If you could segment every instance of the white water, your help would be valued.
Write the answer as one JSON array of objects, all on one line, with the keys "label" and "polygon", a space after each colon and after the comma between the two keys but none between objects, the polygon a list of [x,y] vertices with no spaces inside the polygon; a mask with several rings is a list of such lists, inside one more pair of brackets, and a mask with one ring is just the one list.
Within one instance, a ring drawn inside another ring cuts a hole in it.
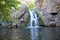
[{"label": "white water", "polygon": [[30,14],[30,26],[38,26],[38,19],[36,13],[32,10],[33,11],[29,10]]},{"label": "white water", "polygon": [[38,40],[38,27],[39,29],[38,24],[38,19],[36,14],[33,10],[29,10],[30,14],[30,26],[29,26],[31,34],[31,40]]}]

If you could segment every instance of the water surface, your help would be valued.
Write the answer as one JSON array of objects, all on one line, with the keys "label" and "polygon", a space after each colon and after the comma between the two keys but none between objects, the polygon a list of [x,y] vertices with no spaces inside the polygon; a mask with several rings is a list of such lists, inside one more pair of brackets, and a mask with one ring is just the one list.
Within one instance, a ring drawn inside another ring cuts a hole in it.
[{"label": "water surface", "polygon": [[40,38],[39,39],[40,35],[39,37],[41,30],[42,32],[41,28],[15,28],[11,29],[3,28],[1,29],[0,30],[0,40],[33,40],[38,39],[39,40]]},{"label": "water surface", "polygon": [[34,28],[14,28],[10,29],[4,28],[0,29],[0,40],[60,40],[60,28],[59,27],[55,28],[57,27],[48,27],[38,28],[40,27],[36,28],[32,27]]}]

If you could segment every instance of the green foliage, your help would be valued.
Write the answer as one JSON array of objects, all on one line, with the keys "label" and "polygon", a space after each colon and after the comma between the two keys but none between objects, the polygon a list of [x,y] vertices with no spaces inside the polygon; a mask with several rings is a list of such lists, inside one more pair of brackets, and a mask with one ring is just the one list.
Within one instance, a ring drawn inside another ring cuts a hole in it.
[{"label": "green foliage", "polygon": [[36,5],[32,2],[31,2],[27,5],[29,9],[31,9]]},{"label": "green foliage", "polygon": [[0,19],[9,20],[11,18],[9,16],[11,12],[12,7],[13,8],[17,9],[17,5],[20,3],[16,0],[0,0]]},{"label": "green foliage", "polygon": [[43,23],[44,18],[43,18],[38,10],[35,10],[36,13],[38,17],[39,23],[40,26],[44,26]]}]

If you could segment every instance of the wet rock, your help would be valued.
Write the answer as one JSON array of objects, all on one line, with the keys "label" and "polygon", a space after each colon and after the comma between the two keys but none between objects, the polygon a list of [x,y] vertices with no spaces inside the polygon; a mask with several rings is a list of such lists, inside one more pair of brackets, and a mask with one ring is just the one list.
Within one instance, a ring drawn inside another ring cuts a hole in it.
[{"label": "wet rock", "polygon": [[35,4],[36,2],[36,6],[35,9],[38,10],[39,10],[40,14],[44,20],[42,21],[44,22],[43,25],[48,26],[60,26],[60,15],[59,17],[60,13],[60,1],[58,0],[36,0]]}]

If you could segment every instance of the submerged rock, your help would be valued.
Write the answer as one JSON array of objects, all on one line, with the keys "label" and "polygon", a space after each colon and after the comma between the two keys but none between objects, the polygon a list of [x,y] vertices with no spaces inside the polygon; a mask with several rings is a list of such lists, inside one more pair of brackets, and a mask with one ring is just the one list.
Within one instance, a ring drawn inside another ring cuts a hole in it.
[{"label": "submerged rock", "polygon": [[48,26],[60,26],[60,1],[58,0],[36,0],[35,4],[36,2],[36,6],[35,9],[38,10],[39,10],[40,14],[44,20],[43,21],[43,25]]}]

